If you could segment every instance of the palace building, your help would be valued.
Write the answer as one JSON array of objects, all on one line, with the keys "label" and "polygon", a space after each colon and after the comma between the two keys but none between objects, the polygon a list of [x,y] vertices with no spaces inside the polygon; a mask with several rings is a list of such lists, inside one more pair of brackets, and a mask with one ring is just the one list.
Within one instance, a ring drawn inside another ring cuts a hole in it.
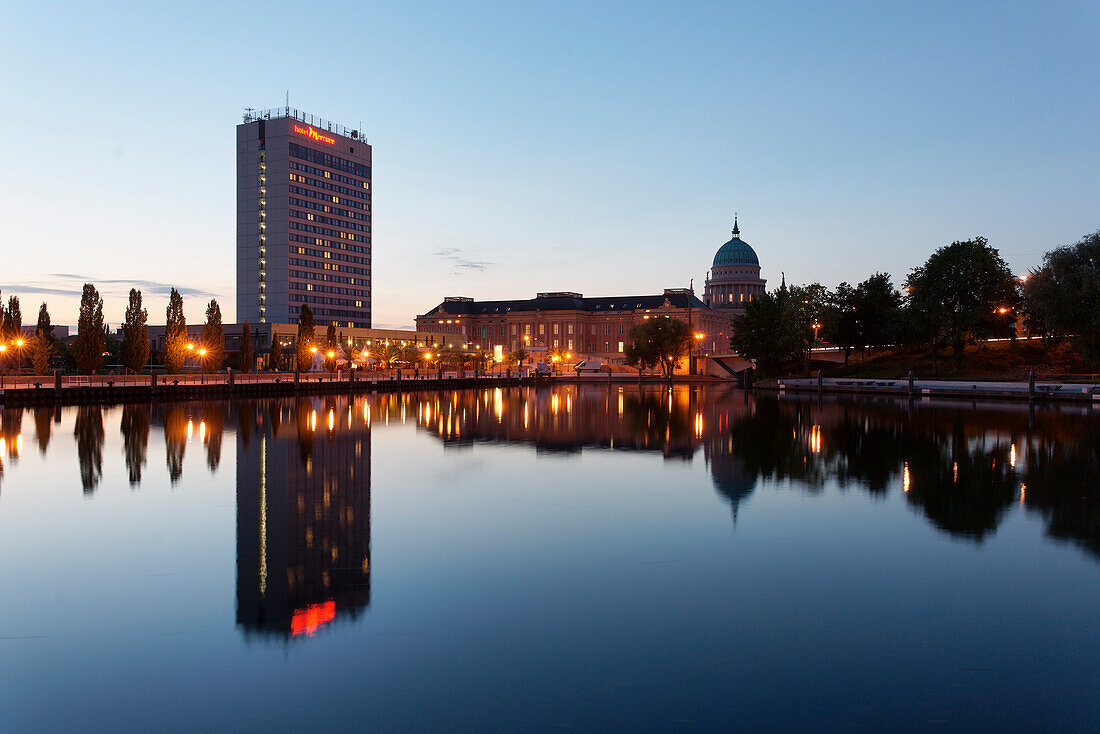
[{"label": "palace building", "polygon": [[479,301],[465,297],[449,297],[425,314],[416,317],[417,332],[429,332],[461,340],[471,349],[499,350],[505,354],[524,347],[534,354],[554,350],[571,353],[578,358],[596,357],[612,363],[622,363],[631,327],[652,318],[673,318],[690,323],[696,336],[697,354],[726,353],[731,333],[731,319],[744,312],[745,304],[765,292],[766,281],[760,277],[761,267],[755,251],[743,240],[735,217],[732,238],[721,246],[714,257],[701,300],[691,288],[669,288],[659,295],[589,297],[569,291],[539,293],[534,299]]},{"label": "palace building", "polygon": [[495,350],[498,346],[504,354],[524,347],[534,354],[555,350],[571,353],[577,357],[596,357],[612,363],[622,363],[631,326],[653,318],[674,318],[691,324],[701,347],[711,349],[729,338],[728,319],[707,306],[688,288],[671,288],[658,295],[587,297],[575,292],[544,292],[532,299],[491,301],[478,301],[464,297],[449,297],[425,314],[416,317],[417,331],[462,336],[468,348]]}]

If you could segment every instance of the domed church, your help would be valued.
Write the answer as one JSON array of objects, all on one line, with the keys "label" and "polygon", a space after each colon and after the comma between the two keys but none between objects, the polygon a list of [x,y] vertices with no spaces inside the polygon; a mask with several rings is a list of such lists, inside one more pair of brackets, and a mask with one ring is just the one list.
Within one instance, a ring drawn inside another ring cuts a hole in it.
[{"label": "domed church", "polygon": [[705,283],[704,296],[703,300],[707,305],[718,312],[732,317],[744,313],[746,304],[754,298],[765,292],[766,280],[760,277],[761,267],[756,253],[751,246],[740,238],[740,232],[735,214],[732,238],[721,246],[714,257],[711,269]]}]

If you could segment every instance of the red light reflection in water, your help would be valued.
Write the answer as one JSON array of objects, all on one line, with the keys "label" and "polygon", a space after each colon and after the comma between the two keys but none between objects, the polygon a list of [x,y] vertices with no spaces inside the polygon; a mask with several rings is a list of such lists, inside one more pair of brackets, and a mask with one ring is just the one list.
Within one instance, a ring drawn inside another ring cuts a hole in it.
[{"label": "red light reflection in water", "polygon": [[292,636],[296,637],[304,633],[311,637],[318,628],[332,621],[335,616],[335,601],[328,601],[321,604],[314,604],[294,612],[291,622],[291,628]]}]

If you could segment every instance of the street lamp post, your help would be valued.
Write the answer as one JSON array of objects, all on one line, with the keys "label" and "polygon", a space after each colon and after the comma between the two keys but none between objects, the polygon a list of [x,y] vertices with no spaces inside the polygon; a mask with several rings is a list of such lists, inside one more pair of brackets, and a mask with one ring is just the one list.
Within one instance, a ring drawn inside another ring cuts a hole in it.
[{"label": "street lamp post", "polygon": [[204,347],[200,347],[198,351],[200,366],[200,374],[201,372],[200,383],[205,385],[205,358],[207,351]]},{"label": "street lamp post", "polygon": [[13,343],[16,350],[15,358],[16,364],[16,371],[17,375],[21,373],[21,354],[24,341],[22,338],[16,338]]}]

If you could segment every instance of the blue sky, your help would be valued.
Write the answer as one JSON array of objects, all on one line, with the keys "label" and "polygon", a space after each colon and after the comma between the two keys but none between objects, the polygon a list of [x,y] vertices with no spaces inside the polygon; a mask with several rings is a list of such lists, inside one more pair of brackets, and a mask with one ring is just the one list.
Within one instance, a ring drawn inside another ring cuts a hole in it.
[{"label": "blue sky", "polygon": [[728,238],[734,210],[771,283],[857,281],[880,269],[900,280],[938,246],[980,234],[988,237],[1018,273],[1037,265],[1044,251],[1100,228],[1100,4],[1094,3],[737,3],[731,2],[531,3],[6,3],[0,33],[3,163],[0,185],[0,290],[20,295],[26,321],[45,298],[57,323],[74,323],[81,282],[101,284],[110,322],[120,321],[130,281],[142,287],[153,323],[162,323],[169,285],[184,290],[188,321],[200,321],[207,299],[217,297],[229,322],[234,317],[234,130],[244,107],[291,106],[365,130],[374,148],[374,319],[377,326],[406,326],[448,294],[488,298],[530,297],[538,290],[574,290],[590,295],[646,293],[703,282],[714,251]]}]

